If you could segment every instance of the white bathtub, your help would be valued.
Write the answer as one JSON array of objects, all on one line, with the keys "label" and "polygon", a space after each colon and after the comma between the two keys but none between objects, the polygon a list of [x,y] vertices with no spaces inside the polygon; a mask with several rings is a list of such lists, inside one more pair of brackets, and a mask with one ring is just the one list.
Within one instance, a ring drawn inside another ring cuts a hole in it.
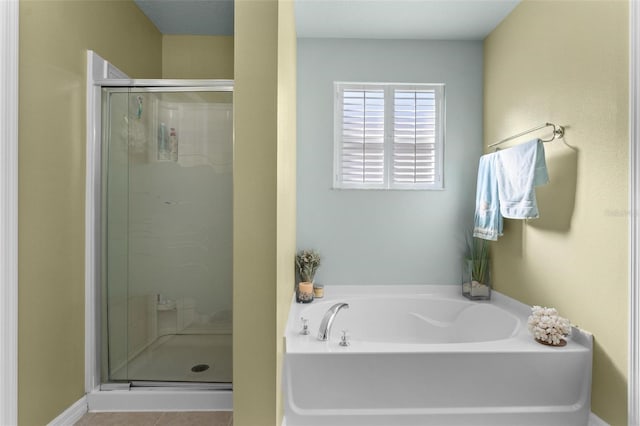
[{"label": "white bathtub", "polygon": [[[338,426],[342,425],[391,426],[463,425],[548,426],[587,425],[590,409],[592,343],[591,334],[574,329],[567,346],[560,348],[544,346],[535,342],[525,328],[529,307],[495,292],[491,302],[471,302],[459,295],[457,286],[325,286],[326,297],[309,304],[292,303],[286,333],[284,380],[286,426]],[[316,338],[320,321],[329,307],[338,302],[348,302],[350,307],[337,313],[329,341],[321,342]],[[301,317],[309,319],[311,335],[300,335]],[[350,346],[339,346],[341,331],[346,329],[350,337]]]}]

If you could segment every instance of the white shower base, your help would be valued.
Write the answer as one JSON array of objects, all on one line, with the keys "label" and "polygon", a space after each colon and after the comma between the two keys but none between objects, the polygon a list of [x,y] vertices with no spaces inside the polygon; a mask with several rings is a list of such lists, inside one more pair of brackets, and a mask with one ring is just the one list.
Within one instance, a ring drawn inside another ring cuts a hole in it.
[{"label": "white shower base", "polygon": [[[232,379],[232,334],[182,334],[165,336],[159,338],[129,363],[129,377],[134,381],[143,381],[148,380],[168,382],[207,382],[230,383]],[[87,395],[88,410],[92,412],[121,411],[211,411],[232,410],[232,390],[204,390],[192,389],[183,386],[178,388],[164,387],[147,387],[139,388],[133,387],[129,390],[95,390]],[[199,364],[207,364],[210,368],[200,373],[191,372],[191,367]]]},{"label": "white shower base", "polygon": [[[231,350],[232,338],[231,334],[183,334],[163,336],[159,338],[129,363],[127,376],[130,380],[139,381],[219,382],[225,383],[232,381],[232,354]],[[208,369],[201,372],[194,372],[190,369],[197,365],[209,365]]]}]

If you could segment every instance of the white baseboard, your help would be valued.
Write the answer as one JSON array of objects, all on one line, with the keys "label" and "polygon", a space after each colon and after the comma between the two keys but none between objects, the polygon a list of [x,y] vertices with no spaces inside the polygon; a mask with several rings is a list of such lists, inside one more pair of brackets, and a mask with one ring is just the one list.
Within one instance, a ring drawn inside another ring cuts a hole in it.
[{"label": "white baseboard", "polygon": [[63,412],[49,423],[47,426],[67,426],[75,424],[88,410],[87,400],[86,395],[79,399],[79,400],[69,407]]},{"label": "white baseboard", "polygon": [[591,412],[589,419],[588,426],[610,426],[609,424],[600,418],[595,414]]}]

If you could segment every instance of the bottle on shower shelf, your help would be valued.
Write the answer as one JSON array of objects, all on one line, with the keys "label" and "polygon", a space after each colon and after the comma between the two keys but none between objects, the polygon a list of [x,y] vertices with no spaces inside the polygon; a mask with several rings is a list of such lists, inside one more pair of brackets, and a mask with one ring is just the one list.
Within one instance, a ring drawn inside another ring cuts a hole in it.
[{"label": "bottle on shower shelf", "polygon": [[161,123],[158,130],[157,153],[157,159],[160,161],[167,160],[171,160],[170,154],[168,137],[165,123]]},{"label": "bottle on shower shelf", "polygon": [[175,128],[171,127],[170,130],[169,141],[169,145],[170,159],[174,161],[178,161],[178,142],[176,130]]}]

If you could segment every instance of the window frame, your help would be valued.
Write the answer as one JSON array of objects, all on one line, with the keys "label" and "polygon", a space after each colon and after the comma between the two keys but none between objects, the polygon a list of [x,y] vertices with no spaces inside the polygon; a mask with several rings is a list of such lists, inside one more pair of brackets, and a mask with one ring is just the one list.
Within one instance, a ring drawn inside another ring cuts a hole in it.
[{"label": "window frame", "polygon": [[[364,83],[336,81],[334,85],[334,105],[333,178],[333,189],[363,189],[394,190],[444,190],[443,172],[444,168],[444,147],[446,123],[446,110],[445,83],[390,83],[370,82]],[[384,90],[384,170],[382,183],[346,182],[342,181],[342,152],[343,95],[346,90],[380,90]],[[422,182],[402,183],[393,181],[394,129],[395,112],[394,105],[394,94],[396,90],[412,91],[433,90],[435,95],[436,116],[435,155],[435,181],[426,183]]]}]

